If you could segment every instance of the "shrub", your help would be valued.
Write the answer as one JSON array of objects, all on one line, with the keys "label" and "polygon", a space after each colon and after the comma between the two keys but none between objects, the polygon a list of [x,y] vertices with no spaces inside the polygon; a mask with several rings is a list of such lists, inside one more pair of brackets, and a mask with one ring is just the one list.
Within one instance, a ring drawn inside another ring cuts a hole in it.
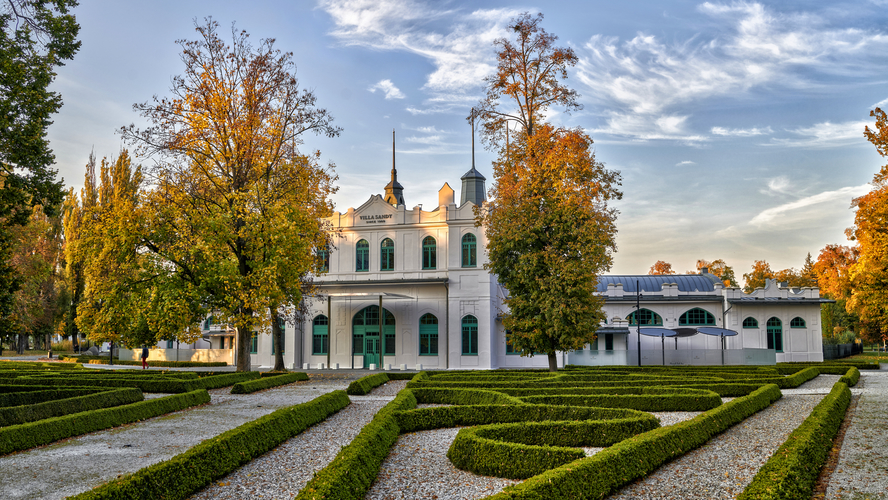
[{"label": "shrub", "polygon": [[856,385],[861,375],[858,369],[852,366],[839,380],[839,382],[845,383],[847,386],[852,387]]},{"label": "shrub", "polygon": [[66,438],[113,427],[149,418],[209,402],[210,398],[206,390],[201,389],[183,394],[169,396],[111,408],[98,409],[85,412],[50,418],[34,422],[0,428],[0,455],[31,448]]},{"label": "shrub", "polygon": [[85,492],[72,498],[85,500],[90,499],[185,499],[211,483],[308,428],[324,420],[349,404],[348,396],[342,391],[334,391],[305,403],[281,409],[207,440],[167,461],[144,468],[133,474],[115,479],[90,491]]},{"label": "shrub", "polygon": [[[56,389],[52,387],[26,386],[0,386],[0,409],[8,407],[37,404],[47,401],[51,401],[101,392],[107,390],[97,387]],[[14,388],[19,390],[9,390]]]},{"label": "shrub", "polygon": [[231,394],[246,394],[299,381],[304,381],[309,380],[308,374],[301,372],[296,372],[292,373],[278,374],[276,375],[237,383],[232,386]]},{"label": "shrub", "polygon": [[[120,389],[106,390],[96,393],[85,395],[81,394],[54,400],[26,404],[19,406],[0,408],[0,427],[21,424],[75,413],[79,413],[102,408],[114,407],[138,402],[144,399],[141,391],[135,388],[122,388]],[[77,390],[73,391],[44,391],[62,395],[66,392],[81,392],[85,390]]]},{"label": "shrub", "polygon": [[352,382],[346,390],[346,393],[350,395],[364,395],[369,393],[372,389],[381,385],[389,381],[390,379],[388,373],[378,373],[376,374],[368,375]]},{"label": "shrub", "polygon": [[670,394],[665,392],[660,394],[642,395],[629,394],[623,395],[567,395],[529,396],[520,398],[524,403],[539,404],[619,408],[627,408],[645,411],[705,411],[716,407],[722,404],[720,396],[712,391],[700,391],[704,394]]},{"label": "shrub", "polygon": [[819,473],[826,460],[833,445],[832,441],[840,428],[851,399],[851,393],[846,384],[838,381],[830,392],[814,409],[806,420],[788,436],[787,440],[773,455],[759,471],[738,499],[810,499]]}]

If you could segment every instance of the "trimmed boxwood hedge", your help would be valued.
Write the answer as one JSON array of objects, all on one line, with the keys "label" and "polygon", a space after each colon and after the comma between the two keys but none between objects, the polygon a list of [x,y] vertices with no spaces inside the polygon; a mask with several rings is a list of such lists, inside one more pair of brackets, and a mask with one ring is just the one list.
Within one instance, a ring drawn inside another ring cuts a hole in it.
[{"label": "trimmed boxwood hedge", "polygon": [[183,394],[174,395],[111,408],[100,409],[40,420],[34,422],[0,428],[0,455],[31,448],[66,438],[113,427],[169,413],[209,402],[210,398],[206,390],[201,389]]},{"label": "trimmed boxwood hedge", "polygon": [[[95,387],[75,388],[70,388],[60,389],[52,387],[44,388],[35,388],[35,386],[0,386],[0,408],[37,404],[45,402],[101,392],[108,389]],[[12,391],[6,391],[11,387],[15,387],[24,390]]]},{"label": "trimmed boxwood hedge", "polygon": [[765,499],[792,499],[807,500],[811,498],[818,475],[827,458],[835,437],[842,423],[851,399],[851,392],[845,383],[837,382],[829,393],[813,410],[808,418],[788,436],[786,442],[779,448],[759,471],[741,495],[737,496],[738,500]]},{"label": "trimmed boxwood hedge", "polygon": [[[66,356],[63,361],[87,362],[87,364],[107,364],[131,366],[142,366],[141,360],[125,360],[115,359],[112,364],[106,356]],[[223,367],[230,365],[225,362],[208,362],[157,360],[150,360],[146,363],[151,367]]]},{"label": "trimmed boxwood hedge", "polygon": [[293,372],[255,379],[244,382],[240,382],[233,385],[231,390],[231,394],[246,394],[270,388],[288,384],[299,381],[306,381],[310,379],[307,374],[302,372]]},{"label": "trimmed boxwood hedge", "polygon": [[[144,399],[142,392],[136,388],[122,388],[118,389],[106,390],[97,393],[71,396],[65,398],[11,407],[0,408],[0,427],[22,424],[39,420],[103,408],[115,407],[138,402]],[[82,389],[73,391],[50,391],[55,393],[74,392],[84,392]]]},{"label": "trimmed boxwood hedge", "polygon": [[381,385],[389,381],[390,379],[388,373],[377,373],[362,377],[352,382],[351,383],[346,390],[346,393],[350,395],[364,395],[369,393],[372,389]]},{"label": "trimmed boxwood hedge", "polygon": [[577,447],[607,447],[628,438],[659,427],[659,421],[651,415],[605,420],[523,422],[480,426],[461,429],[454,440],[447,455],[455,467],[483,475],[516,479],[525,479],[581,458],[585,457],[585,452]]},{"label": "trimmed boxwood hedge", "polygon": [[417,401],[410,390],[402,390],[396,397],[376,414],[371,422],[364,426],[358,435],[347,446],[343,447],[330,464],[316,473],[295,498],[299,499],[363,499],[377,475],[384,459],[397,440],[399,433],[396,415],[398,411],[408,410],[416,407]]},{"label": "trimmed boxwood hedge", "polygon": [[720,396],[714,392],[695,389],[688,389],[702,392],[697,394],[671,394],[665,391],[659,394],[643,395],[630,394],[622,395],[610,395],[606,394],[592,395],[566,395],[530,396],[518,398],[523,402],[535,404],[600,407],[613,408],[626,408],[645,411],[704,411],[717,407],[722,404]]},{"label": "trimmed boxwood hedge", "polygon": [[859,371],[856,367],[851,367],[838,381],[844,383],[850,387],[852,387],[856,385],[861,375]]},{"label": "trimmed boxwood hedge", "polygon": [[[180,393],[189,392],[200,389],[211,389],[230,386],[236,383],[260,378],[259,372],[224,372],[210,376],[202,376],[193,372],[158,372],[154,375],[136,375],[129,373],[108,373],[102,372],[97,374],[91,374],[87,376],[61,376],[56,374],[44,376],[32,376],[15,378],[12,382],[19,385],[47,385],[59,387],[68,386],[129,387],[139,388],[142,392],[155,393]],[[186,373],[185,378],[179,378],[179,373]]]},{"label": "trimmed boxwood hedge", "polygon": [[634,480],[646,476],[664,463],[704,444],[712,437],[766,407],[782,396],[776,384],[768,384],[747,396],[737,398],[690,420],[666,427],[655,429],[620,442],[592,456],[574,461],[530,478],[519,484],[508,487],[501,492],[488,498],[495,499],[546,499],[569,498],[574,499],[601,498]]},{"label": "trimmed boxwood hedge", "polygon": [[120,477],[94,489],[70,498],[85,500],[106,499],[185,499],[208,485],[308,428],[323,421],[349,404],[349,399],[344,391],[334,391],[304,403],[281,409],[212,438],[206,440],[185,452],[165,461],[142,469],[133,474]]}]

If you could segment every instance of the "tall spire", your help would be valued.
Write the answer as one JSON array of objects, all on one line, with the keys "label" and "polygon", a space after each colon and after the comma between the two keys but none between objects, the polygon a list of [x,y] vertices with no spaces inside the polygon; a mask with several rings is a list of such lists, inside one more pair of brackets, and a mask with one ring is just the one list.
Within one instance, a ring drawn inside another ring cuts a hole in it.
[{"label": "tall spire", "polygon": [[472,201],[475,205],[480,206],[486,201],[485,177],[477,171],[475,167],[474,144],[474,119],[476,115],[476,111],[473,107],[470,118],[472,133],[472,165],[470,170],[461,177],[462,184],[461,193],[461,205],[468,201]]},{"label": "tall spire", "polygon": [[393,128],[392,151],[392,160],[391,181],[385,186],[385,196],[384,200],[389,203],[396,206],[405,204],[403,196],[403,187],[397,180],[397,174],[395,160],[395,131]]}]

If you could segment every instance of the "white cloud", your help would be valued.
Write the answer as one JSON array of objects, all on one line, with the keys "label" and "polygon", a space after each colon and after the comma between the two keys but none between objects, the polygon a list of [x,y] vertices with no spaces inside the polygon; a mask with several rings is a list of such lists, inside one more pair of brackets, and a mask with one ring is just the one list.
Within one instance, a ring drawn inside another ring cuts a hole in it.
[{"label": "white cloud", "polygon": [[788,177],[784,176],[769,179],[767,185],[767,190],[762,190],[762,194],[777,195],[783,195],[791,193],[792,184]]},{"label": "white cloud", "polygon": [[773,132],[771,127],[760,128],[756,127],[747,129],[729,129],[722,127],[712,127],[711,132],[713,135],[724,136],[745,137],[749,137],[761,135],[769,135]]},{"label": "white cloud", "polygon": [[696,164],[695,162],[687,160],[677,163],[675,166],[679,166],[692,165]]},{"label": "white cloud", "polygon": [[823,192],[773,207],[762,211],[750,220],[749,224],[755,226],[774,225],[793,221],[800,216],[810,220],[815,220],[822,215],[820,210],[827,206],[839,202],[849,207],[852,199],[868,192],[872,187],[867,184],[859,186],[846,187],[836,190]]},{"label": "white cloud", "polygon": [[406,97],[389,79],[385,79],[380,81],[367,89],[374,94],[376,90],[381,90],[385,95],[385,99],[402,99]]},{"label": "white cloud", "polygon": [[[473,12],[439,9],[440,4],[415,0],[321,0],[320,5],[331,16],[336,27],[331,34],[345,44],[366,47],[377,50],[403,51],[424,57],[434,65],[435,69],[427,78],[424,88],[435,94],[438,101],[474,100],[479,97],[464,95],[479,86],[485,77],[493,73],[493,39],[507,36],[504,25],[520,11],[508,9],[480,9]],[[416,114],[426,114],[422,111],[413,109]]]},{"label": "white cloud", "polygon": [[[883,53],[888,46],[888,35],[857,29],[837,29],[830,27],[828,21],[810,13],[788,14],[775,12],[758,3],[738,2],[719,4],[706,2],[698,9],[717,23],[717,35],[699,34],[682,43],[666,43],[652,35],[641,33],[629,40],[594,35],[580,50],[577,76],[603,108],[614,116],[629,113],[640,117],[649,125],[634,129],[637,139],[663,138],[661,119],[678,114],[676,108],[710,98],[740,96],[756,88],[777,85],[798,89],[814,87],[809,75],[872,71],[872,54]],[[766,134],[769,129],[732,130],[716,127],[711,133],[718,135]]]},{"label": "white cloud", "polygon": [[793,147],[822,148],[843,146],[853,144],[865,144],[866,140],[863,134],[864,127],[871,123],[864,121],[837,123],[825,122],[789,131],[800,137],[796,138],[772,138],[768,145],[775,145]]},{"label": "white cloud", "polygon": [[[868,108],[873,109],[877,107],[881,108],[888,104],[888,98],[886,98],[873,105]],[[888,0],[886,0],[886,3],[888,3]]]},{"label": "white cloud", "polygon": [[686,129],[686,123],[688,116],[672,115],[664,115],[653,117],[643,114],[610,112],[605,126],[592,130],[593,134],[603,133],[608,135],[625,137],[631,140],[674,140],[692,144],[710,140],[707,136],[692,133]]}]

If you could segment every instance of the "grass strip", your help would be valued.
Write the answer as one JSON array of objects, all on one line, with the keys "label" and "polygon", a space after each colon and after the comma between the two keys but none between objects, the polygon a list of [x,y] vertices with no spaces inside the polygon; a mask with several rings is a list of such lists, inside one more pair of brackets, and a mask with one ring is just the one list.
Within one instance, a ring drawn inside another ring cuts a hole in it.
[{"label": "grass strip", "polygon": [[189,450],[166,461],[146,467],[133,474],[118,478],[96,488],[70,498],[85,500],[125,498],[135,500],[163,499],[171,500],[188,498],[201,489],[312,426],[323,421],[349,404],[349,400],[344,391],[334,391],[305,403],[283,408],[202,442]]},{"label": "grass strip", "polygon": [[768,384],[746,396],[737,398],[687,421],[646,432],[618,443],[590,457],[577,460],[532,477],[517,485],[511,486],[499,493],[488,498],[501,500],[506,499],[582,499],[603,498],[619,488],[656,470],[660,465],[704,444],[711,438],[768,406],[782,396],[776,384]]},{"label": "grass strip", "polygon": [[833,445],[832,441],[839,429],[851,400],[851,393],[847,385],[842,381],[835,383],[830,393],[813,410],[808,418],[788,436],[787,440],[772,456],[759,471],[741,495],[737,496],[738,500],[764,499],[807,500],[812,497],[816,481]]},{"label": "grass strip", "polygon": [[295,372],[293,373],[286,373],[268,377],[264,377],[234,384],[231,390],[231,394],[246,394],[299,381],[305,381],[309,380],[308,374],[301,372]]},{"label": "grass strip", "polygon": [[209,402],[210,398],[206,390],[201,389],[183,394],[174,395],[116,407],[94,410],[17,425],[0,428],[0,455],[6,454],[50,443],[62,439],[122,425],[154,417]]},{"label": "grass strip", "polygon": [[119,388],[91,394],[81,395],[37,403],[5,408],[0,408],[0,427],[22,424],[65,415],[85,412],[102,408],[116,407],[139,402],[144,400],[142,392],[135,388]]}]

